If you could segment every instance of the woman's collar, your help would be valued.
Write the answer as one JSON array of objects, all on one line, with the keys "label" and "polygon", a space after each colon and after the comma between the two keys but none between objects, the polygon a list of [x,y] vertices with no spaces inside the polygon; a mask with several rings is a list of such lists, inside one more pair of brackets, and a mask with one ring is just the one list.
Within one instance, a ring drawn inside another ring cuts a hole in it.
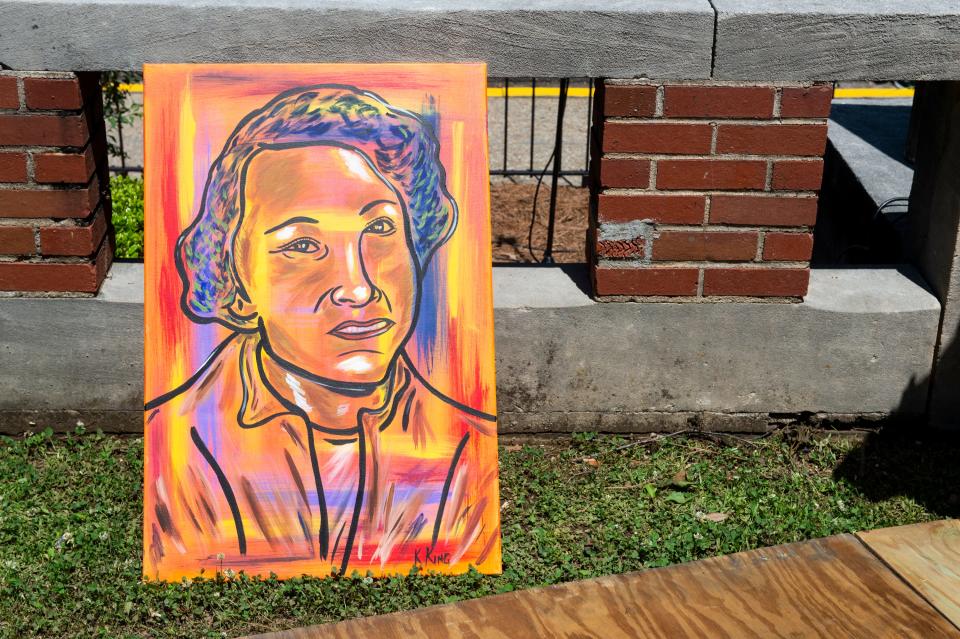
[{"label": "woman's collar", "polygon": [[[244,428],[257,428],[279,417],[298,416],[314,428],[326,434],[346,436],[354,435],[360,424],[359,417],[355,426],[348,428],[333,428],[316,423],[310,419],[306,411],[289,398],[269,380],[265,371],[265,359],[270,356],[264,351],[259,335],[255,334],[243,338],[239,358],[239,366],[242,391],[242,400],[237,417],[238,425]],[[376,421],[381,429],[387,426],[393,413],[391,407],[395,406],[413,378],[405,364],[402,357],[398,357],[390,372],[382,402],[374,409],[363,409],[359,412]]]}]

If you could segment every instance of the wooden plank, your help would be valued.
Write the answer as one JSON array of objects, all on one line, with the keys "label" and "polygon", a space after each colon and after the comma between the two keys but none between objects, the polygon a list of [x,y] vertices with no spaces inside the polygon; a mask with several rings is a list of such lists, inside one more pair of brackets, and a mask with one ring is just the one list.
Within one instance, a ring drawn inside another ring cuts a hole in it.
[{"label": "wooden plank", "polygon": [[960,520],[946,520],[858,533],[858,537],[885,562],[955,625],[960,626]]},{"label": "wooden plank", "polygon": [[441,638],[583,637],[798,637],[960,637],[960,632],[887,568],[852,535],[841,536],[774,547],[670,567],[495,596],[443,606],[264,635],[260,639],[303,639],[373,637],[377,639]]}]

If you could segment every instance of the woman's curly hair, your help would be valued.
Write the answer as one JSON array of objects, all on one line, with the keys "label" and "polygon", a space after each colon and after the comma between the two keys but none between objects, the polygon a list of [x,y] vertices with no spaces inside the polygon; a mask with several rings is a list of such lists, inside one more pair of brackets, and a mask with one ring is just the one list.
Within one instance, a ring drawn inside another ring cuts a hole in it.
[{"label": "woman's curly hair", "polygon": [[176,257],[177,268],[183,283],[182,308],[192,320],[204,323],[228,318],[225,311],[242,291],[233,262],[233,239],[243,217],[242,174],[248,162],[260,149],[282,145],[338,144],[353,148],[366,156],[403,197],[409,218],[414,251],[422,273],[436,249],[446,241],[456,225],[457,207],[446,186],[445,172],[439,158],[439,144],[431,125],[415,113],[390,105],[374,94],[344,85],[325,84],[293,89],[282,93],[241,121],[227,140],[221,153],[210,167],[199,213],[178,239]]}]

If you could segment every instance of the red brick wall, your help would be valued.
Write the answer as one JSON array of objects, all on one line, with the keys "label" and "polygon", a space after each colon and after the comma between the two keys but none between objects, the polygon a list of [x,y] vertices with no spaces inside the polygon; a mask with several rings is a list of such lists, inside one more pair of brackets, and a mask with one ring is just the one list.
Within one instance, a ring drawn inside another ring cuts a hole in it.
[{"label": "red brick wall", "polygon": [[99,289],[112,257],[112,247],[108,232],[110,213],[108,199],[103,195],[108,183],[105,134],[98,74],[0,72],[0,291],[34,294],[93,294]]},{"label": "red brick wall", "polygon": [[600,83],[595,100],[591,242],[595,291],[599,297],[773,297],[799,299],[806,293],[826,137],[826,124],[833,92],[831,84],[780,86],[607,80]]}]

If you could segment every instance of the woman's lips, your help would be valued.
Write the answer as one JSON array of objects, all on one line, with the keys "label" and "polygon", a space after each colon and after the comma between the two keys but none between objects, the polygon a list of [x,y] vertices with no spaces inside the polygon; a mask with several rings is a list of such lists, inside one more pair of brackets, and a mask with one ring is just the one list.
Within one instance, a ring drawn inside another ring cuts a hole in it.
[{"label": "woman's lips", "polygon": [[389,319],[383,318],[378,318],[366,321],[360,321],[350,320],[342,322],[328,332],[330,334],[348,340],[360,340],[367,339],[381,335],[391,329],[395,323]]}]

